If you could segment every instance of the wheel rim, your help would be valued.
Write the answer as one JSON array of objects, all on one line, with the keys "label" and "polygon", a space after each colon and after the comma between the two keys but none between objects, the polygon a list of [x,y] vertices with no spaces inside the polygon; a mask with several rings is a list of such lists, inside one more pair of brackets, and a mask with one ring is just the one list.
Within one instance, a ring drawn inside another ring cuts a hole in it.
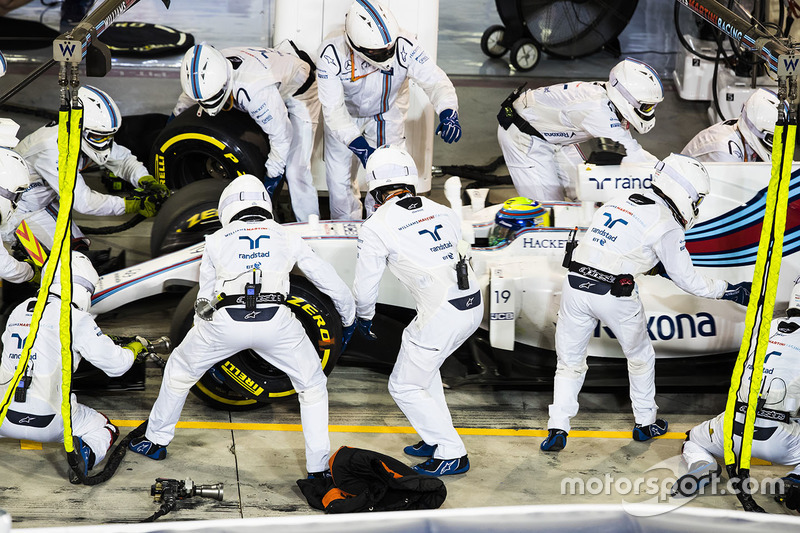
[{"label": "wheel rim", "polygon": [[521,69],[529,69],[534,67],[538,59],[539,53],[535,45],[533,44],[525,44],[520,47],[516,55],[516,60]]},{"label": "wheel rim", "polygon": [[505,52],[506,48],[499,43],[503,39],[504,35],[504,31],[498,30],[489,35],[487,39],[487,49],[493,54],[501,55]]}]

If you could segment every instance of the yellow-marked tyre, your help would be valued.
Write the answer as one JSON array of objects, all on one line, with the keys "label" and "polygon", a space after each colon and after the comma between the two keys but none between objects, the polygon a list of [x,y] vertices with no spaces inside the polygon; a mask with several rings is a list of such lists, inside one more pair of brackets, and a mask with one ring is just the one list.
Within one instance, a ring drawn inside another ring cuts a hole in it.
[{"label": "yellow-marked tyre", "polygon": [[[296,394],[287,375],[259,357],[254,352],[247,350],[238,353],[212,367],[192,389],[193,393],[210,406],[225,410],[249,410],[279,399],[292,397]],[[341,349],[341,320],[331,300],[319,291],[307,280],[299,276],[291,276],[290,295],[286,303],[303,326],[308,336],[317,349],[324,374],[329,375],[338,361]],[[186,294],[176,309],[169,337],[179,344],[192,326],[194,313],[193,304],[197,294],[197,287]]]},{"label": "yellow-marked tyre", "polygon": [[262,178],[265,172],[264,164],[269,153],[269,141],[249,115],[235,110],[222,112],[213,117],[204,113],[198,117],[196,104],[182,113],[169,122],[157,137],[152,147],[151,162],[153,175],[174,191],[193,182],[207,179],[230,180],[239,175],[251,174]]},{"label": "yellow-marked tyre", "polygon": [[190,184],[175,192],[165,201],[154,220],[150,238],[151,256],[155,257],[183,249],[203,241],[205,235],[212,233],[221,227],[217,213],[219,198],[223,190],[231,182],[227,180],[203,180]]}]

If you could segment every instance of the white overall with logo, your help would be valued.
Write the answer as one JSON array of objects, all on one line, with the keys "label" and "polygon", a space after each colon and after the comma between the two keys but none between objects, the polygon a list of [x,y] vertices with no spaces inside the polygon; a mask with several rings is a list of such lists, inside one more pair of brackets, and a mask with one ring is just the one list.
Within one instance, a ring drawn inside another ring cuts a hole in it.
[{"label": "white overall with logo", "polygon": [[[800,406],[800,326],[800,317],[775,319],[771,323],[770,340],[767,349],[767,355],[764,365],[760,397],[766,398],[764,409],[787,412],[791,417],[796,417]],[[800,475],[800,425],[797,418],[792,418],[790,424],[762,417],[756,417],[752,445],[752,456],[775,463],[794,466],[792,473]],[[714,462],[715,457],[724,458],[724,412],[716,417],[697,425],[690,431],[689,438],[684,444],[682,452],[687,465],[700,461]],[[736,450],[740,450],[743,415],[737,413],[734,431],[740,435],[735,438]],[[778,330],[782,322],[784,331]]]},{"label": "white overall with logo", "polygon": [[[244,305],[231,305],[215,311],[211,322],[195,317],[194,326],[168,359],[158,397],[150,413],[146,436],[148,440],[161,445],[168,445],[174,437],[175,428],[190,388],[215,364],[242,350],[251,349],[265,360],[287,374],[298,394],[306,451],[307,472],[327,471],[330,446],[328,435],[328,398],[326,382],[315,347],[306,335],[302,325],[284,304],[259,304],[254,312],[246,310]],[[330,264],[319,258],[301,238],[273,221],[259,222],[236,221],[208,236],[201,264],[198,297],[211,300],[242,273],[256,269],[261,271],[261,293],[289,293],[289,274],[296,265],[316,287],[331,298],[344,323],[349,325],[355,318],[355,309],[352,294]]]},{"label": "white overall with logo", "polygon": [[362,219],[361,204],[357,183],[350,177],[354,156],[347,145],[363,134],[374,149],[387,144],[403,148],[405,141],[405,124],[409,101],[408,79],[412,80],[422,88],[430,100],[437,115],[446,109],[459,109],[456,92],[450,80],[412,36],[402,33],[398,36],[393,64],[390,69],[382,72],[353,52],[343,32],[326,39],[320,46],[317,67],[318,90],[325,124],[324,153],[332,219]]},{"label": "white overall with logo", "polygon": [[[0,426],[0,437],[31,440],[41,442],[63,442],[63,421],[61,413],[62,379],[61,343],[59,333],[60,299],[51,294],[41,319],[37,338],[31,351],[28,373],[32,380],[24,402],[12,401],[5,419]],[[133,352],[117,345],[99,329],[91,315],[72,307],[73,372],[83,357],[111,377],[121,376],[130,368],[134,360]],[[33,298],[22,303],[12,311],[2,336],[3,350],[0,365],[0,395],[4,394],[17,366],[26,337],[29,333],[33,306],[37,300]],[[104,458],[111,443],[113,426],[103,414],[77,402],[76,396],[71,394],[72,413],[71,422],[73,435],[82,438],[95,454],[97,463]]]},{"label": "white overall with logo", "polygon": [[[586,363],[587,347],[598,320],[611,330],[618,341],[627,360],[630,385],[630,396],[636,423],[646,425],[655,422],[657,410],[655,399],[655,354],[647,332],[647,319],[636,289],[629,297],[615,297],[609,293],[610,285],[570,272],[564,281],[556,331],[557,367],[555,377],[553,402],[550,406],[548,428],[569,431],[571,418],[579,412],[578,395],[583,384],[588,367]],[[622,274],[638,275],[648,271],[660,261],[672,281],[682,290],[700,297],[721,298],[727,286],[726,281],[707,278],[695,270],[685,245],[684,232],[660,197],[648,191],[643,193],[619,198],[606,204],[595,213],[591,225],[575,250],[572,260],[616,276]]]},{"label": "white overall with logo", "polygon": [[627,155],[625,161],[656,161],[655,157],[645,151],[622,125],[602,83],[577,81],[524,91],[512,104],[517,113],[540,133],[544,139],[524,133],[512,124],[507,130],[498,125],[498,140],[515,187],[519,194],[540,201],[564,201],[565,193],[570,196],[574,195],[577,166],[584,162],[584,157],[576,145],[593,138],[609,138],[623,145]]},{"label": "white overall with logo", "polygon": [[468,339],[480,324],[484,312],[478,281],[469,267],[469,289],[458,289],[455,266],[458,260],[457,245],[461,238],[460,221],[452,210],[427,198],[408,195],[400,199],[396,198],[379,207],[372,216],[363,223],[360,230],[354,289],[358,317],[370,319],[374,316],[380,281],[386,265],[415,299],[417,315],[404,331],[397,360],[389,380],[389,392],[416,431],[427,444],[437,446],[433,457],[441,459],[459,458],[466,454],[465,446],[455,430],[445,398],[439,369],[446,358]]}]

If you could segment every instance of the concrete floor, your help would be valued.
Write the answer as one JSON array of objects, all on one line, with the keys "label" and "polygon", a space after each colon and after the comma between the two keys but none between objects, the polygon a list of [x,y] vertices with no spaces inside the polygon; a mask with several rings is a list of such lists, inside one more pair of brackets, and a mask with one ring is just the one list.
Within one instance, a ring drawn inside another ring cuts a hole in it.
[{"label": "concrete floor", "polygon": [[[166,461],[157,462],[129,453],[114,479],[94,487],[69,485],[63,448],[58,444],[41,445],[0,439],[0,452],[4,465],[0,491],[0,507],[12,515],[14,529],[138,522],[156,511],[149,489],[156,477],[191,479],[201,484],[225,483],[224,502],[196,498],[182,502],[165,520],[198,520],[314,514],[294,483],[305,474],[297,401],[293,398],[250,412],[215,411],[190,396]],[[444,478],[449,494],[442,508],[545,504],[641,502],[659,497],[655,494],[631,494],[622,480],[647,479],[663,489],[676,472],[683,432],[724,409],[725,395],[700,391],[659,394],[660,414],[670,421],[670,433],[648,444],[631,441],[632,417],[626,391],[583,393],[567,449],[558,454],[543,454],[538,447],[545,433],[550,390],[521,391],[471,385],[446,391],[454,422],[465,440],[473,469],[465,475]],[[494,116],[501,100],[524,79],[533,86],[575,79],[600,79],[616,60],[602,53],[577,62],[545,61],[525,77],[511,71],[502,60],[488,60],[475,50],[483,28],[492,23],[493,1],[477,0],[463,3],[463,17],[441,17],[440,62],[453,77],[459,96],[464,137],[457,145],[434,144],[434,165],[485,164],[501,154],[496,142]],[[363,368],[338,366],[329,379],[332,449],[345,445],[375,450],[414,463],[401,452],[402,447],[419,440],[386,391],[386,375]],[[121,74],[102,80],[116,97],[119,91],[133,96],[121,99],[124,114],[171,110],[177,79],[174,66],[165,60],[164,65],[129,65],[117,70]],[[639,139],[646,149],[661,157],[680,150],[695,133],[707,125],[706,103],[681,101],[668,81],[665,102],[659,106],[656,129]],[[159,388],[160,370],[149,365],[145,392],[82,394],[79,400],[101,411],[121,427],[123,434],[146,418]],[[165,296],[130,306],[97,320],[106,333],[166,335],[177,297]],[[94,248],[126,249],[129,263],[148,259],[150,220],[122,234],[94,239]],[[563,481],[572,477],[588,483],[593,478],[609,481],[609,488],[597,494],[564,494]],[[741,508],[733,495],[720,495],[696,498],[687,505],[725,509]],[[43,105],[44,90],[35,85],[11,103]],[[0,85],[1,90],[14,76],[23,77],[36,61],[14,58],[11,74]],[[785,466],[759,465],[752,470],[756,479],[784,475]],[[42,124],[40,118],[6,113],[23,124],[23,136]],[[770,513],[788,513],[770,498],[762,496],[757,499]],[[509,187],[492,190],[490,201],[499,202],[515,194]],[[434,180],[433,197],[440,198],[443,179]],[[190,26],[196,32],[211,31],[199,26]],[[454,1],[441,0],[443,10]],[[108,221],[92,221],[91,225],[102,226]],[[470,46],[455,47],[457,39]],[[669,71],[666,62],[658,71]]]}]

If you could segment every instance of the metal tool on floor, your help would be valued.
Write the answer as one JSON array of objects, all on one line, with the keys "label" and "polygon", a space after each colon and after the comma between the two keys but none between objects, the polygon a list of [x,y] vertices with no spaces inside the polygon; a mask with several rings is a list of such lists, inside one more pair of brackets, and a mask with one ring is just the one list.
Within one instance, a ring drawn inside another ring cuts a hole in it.
[{"label": "metal tool on floor", "polygon": [[154,502],[161,504],[159,510],[150,517],[142,521],[145,522],[151,522],[175,509],[178,501],[197,496],[213,499],[219,501],[223,501],[223,492],[224,484],[220,483],[209,485],[196,485],[189,477],[184,481],[175,479],[161,478],[157,478],[155,483],[151,487],[151,494],[154,498]]}]

